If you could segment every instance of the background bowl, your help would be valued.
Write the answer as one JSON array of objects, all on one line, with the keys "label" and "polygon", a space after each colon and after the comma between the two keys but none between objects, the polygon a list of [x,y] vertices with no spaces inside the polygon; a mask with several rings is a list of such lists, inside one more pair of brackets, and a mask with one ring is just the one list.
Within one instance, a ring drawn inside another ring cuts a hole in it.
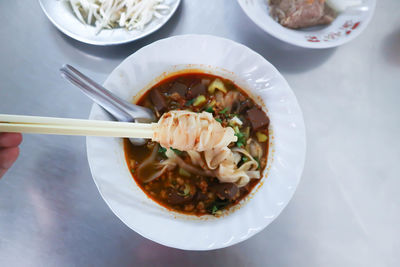
[{"label": "background bowl", "polygon": [[72,38],[85,43],[96,45],[113,45],[127,43],[144,37],[158,30],[170,19],[177,9],[181,1],[182,0],[166,0],[166,4],[170,5],[170,9],[164,17],[160,19],[154,19],[148,24],[145,27],[142,31],[136,30],[128,31],[125,29],[120,28],[112,29],[103,29],[100,33],[96,34],[95,26],[86,25],[79,21],[75,15],[67,2],[59,0],[39,0],[42,9],[51,22],[62,32]]},{"label": "background bowl", "polygon": [[371,19],[375,10],[376,0],[363,0],[362,8],[357,8],[357,10],[349,10],[342,13],[330,24],[325,26],[319,26],[303,29],[295,30],[284,27],[274,20],[269,14],[268,0],[237,0],[243,10],[252,21],[262,29],[271,35],[285,42],[298,46],[308,48],[326,48],[339,46],[352,40],[358,36],[367,26]]},{"label": "background bowl", "polygon": [[[227,211],[222,217],[205,216],[199,217],[179,214],[169,211],[146,196],[133,179],[125,161],[122,139],[87,137],[88,160],[93,177],[101,195],[114,213],[129,227],[145,237],[161,244],[172,247],[191,250],[208,250],[230,246],[247,239],[263,229],[277,217],[291,198],[301,177],[305,156],[305,133],[302,113],[295,97],[288,84],[275,68],[261,56],[243,45],[219,37],[200,35],[183,35],[157,41],[139,50],[121,63],[111,74],[105,82],[105,87],[127,100],[131,101],[169,74],[185,69],[200,69],[206,72],[222,76],[231,80],[254,96],[256,102],[264,106],[271,121],[270,130],[271,134],[268,164],[261,181],[248,197],[235,209]],[[98,106],[94,104],[89,119],[102,120],[109,120],[108,115]]]}]

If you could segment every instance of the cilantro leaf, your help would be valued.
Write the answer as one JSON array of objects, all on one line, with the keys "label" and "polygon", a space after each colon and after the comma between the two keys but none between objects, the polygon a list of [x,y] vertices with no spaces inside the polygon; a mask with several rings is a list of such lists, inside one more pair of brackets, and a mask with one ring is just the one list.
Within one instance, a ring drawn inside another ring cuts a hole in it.
[{"label": "cilantro leaf", "polygon": [[179,155],[178,156],[182,154],[183,152],[177,149],[171,148],[172,151],[176,153],[175,154]]},{"label": "cilantro leaf", "polygon": [[206,112],[213,113],[213,111],[214,111],[212,107],[207,107],[205,110]]},{"label": "cilantro leaf", "polygon": [[225,108],[218,113],[222,114],[225,114],[228,110],[228,108]]},{"label": "cilantro leaf", "polygon": [[166,154],[165,154],[167,150],[167,149],[161,146],[160,146],[158,150],[158,154],[159,152],[162,156],[166,157]]},{"label": "cilantro leaf", "polygon": [[237,140],[238,139],[236,143],[239,148],[245,145],[243,144],[246,144],[246,138],[245,134],[239,131],[235,133],[235,136],[237,136]]},{"label": "cilantro leaf", "polygon": [[218,198],[211,204],[213,205],[209,206],[208,210],[211,214],[215,215],[217,212],[218,211],[222,209],[228,205],[229,205],[230,201],[228,200],[222,200]]},{"label": "cilantro leaf", "polygon": [[218,210],[217,206],[215,205],[214,204],[211,210],[211,212],[214,216]]},{"label": "cilantro leaf", "polygon": [[239,138],[237,139],[242,139],[246,136],[241,132],[238,132],[234,134]]},{"label": "cilantro leaf", "polygon": [[195,99],[194,97],[193,99],[189,100],[185,103],[185,106],[190,106],[194,103]]},{"label": "cilantro leaf", "polygon": [[254,157],[254,158],[258,165],[258,169],[260,169],[260,162],[258,158],[259,157]]}]

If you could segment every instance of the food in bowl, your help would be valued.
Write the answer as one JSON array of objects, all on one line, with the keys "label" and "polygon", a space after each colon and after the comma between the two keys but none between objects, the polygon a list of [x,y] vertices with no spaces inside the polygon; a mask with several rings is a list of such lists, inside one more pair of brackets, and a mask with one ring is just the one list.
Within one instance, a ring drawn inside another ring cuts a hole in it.
[{"label": "food in bowl", "polygon": [[294,29],[310,27],[313,26],[329,24],[337,17],[338,13],[343,11],[349,7],[361,4],[361,0],[319,0],[269,0],[270,11],[270,15],[283,26]]},{"label": "food in bowl", "polygon": [[[192,131],[177,134],[176,137],[189,139],[196,135],[196,128],[202,125],[209,127],[215,122],[214,128],[229,129],[234,135],[234,141],[220,147],[216,145],[212,148],[182,151],[173,147],[182,140],[160,141],[161,145],[157,142],[149,141],[143,146],[134,146],[126,139],[124,145],[126,160],[134,179],[140,188],[152,199],[168,209],[182,213],[199,216],[210,214],[218,216],[222,214],[222,210],[227,209],[237,204],[250,193],[259,181],[267,164],[269,133],[269,118],[263,109],[242,89],[229,80],[214,75],[197,72],[190,72],[177,74],[164,79],[149,90],[135,103],[144,106],[153,110],[159,120],[160,125],[168,125],[186,123],[184,117],[194,113],[198,114],[199,121],[193,124]],[[181,116],[174,119],[173,111],[180,110],[176,116]],[[195,142],[201,142],[200,138],[195,138]],[[170,124],[166,122],[169,118]]]},{"label": "food in bowl", "polygon": [[89,25],[95,25],[97,34],[103,29],[124,28],[128,30],[143,30],[144,27],[154,19],[161,18],[166,14],[163,14],[171,8],[163,2],[166,0],[116,0],[118,1],[110,0],[65,0],[70,3],[70,5],[76,17],[83,23]]},{"label": "food in bowl", "polygon": [[282,25],[286,27],[295,29],[319,25],[328,24],[334,20],[336,16],[336,12],[323,0],[270,0],[270,13],[272,17],[276,20]]}]

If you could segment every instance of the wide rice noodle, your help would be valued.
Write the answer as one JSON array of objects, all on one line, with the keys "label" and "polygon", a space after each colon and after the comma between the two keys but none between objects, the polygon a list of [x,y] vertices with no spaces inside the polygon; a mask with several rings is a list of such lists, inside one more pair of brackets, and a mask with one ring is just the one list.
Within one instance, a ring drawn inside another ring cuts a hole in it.
[{"label": "wide rice noodle", "polygon": [[[189,155],[193,164],[199,166],[204,169],[212,170],[213,175],[217,177],[220,182],[233,183],[240,187],[245,186],[253,177],[258,179],[261,177],[258,168],[258,163],[245,149],[239,148],[234,148],[231,150],[226,147],[225,148],[208,150],[204,152],[204,159],[199,152],[193,151],[188,152]],[[248,161],[244,163],[239,167],[237,165],[241,158],[241,154],[245,155],[248,159]]]},{"label": "wide rice noodle", "polygon": [[[155,169],[157,171],[151,180],[160,175],[167,169],[173,168],[177,165],[194,174],[208,176],[217,177],[220,182],[233,183],[240,187],[247,185],[252,178],[261,178],[258,163],[253,156],[261,157],[262,151],[258,143],[254,140],[249,141],[248,146],[251,146],[253,153],[249,153],[246,149],[236,147],[229,150],[228,145],[232,142],[238,141],[234,134],[234,130],[230,127],[225,128],[218,122],[217,122],[209,112],[196,113],[188,111],[171,111],[164,114],[154,128],[153,141],[160,143],[160,145],[167,148],[166,155],[168,159],[158,164]],[[192,164],[187,163],[169,148],[173,148],[188,152]],[[239,166],[238,165],[241,160],[243,154],[248,160]]]},{"label": "wide rice noodle", "polygon": [[159,143],[164,147],[178,149],[184,151],[194,150],[200,152],[215,149],[221,149],[228,146],[232,142],[237,141],[237,137],[234,134],[234,130],[229,127],[225,128],[213,118],[212,114],[207,112],[197,113],[186,111],[170,111],[162,116],[154,129],[153,140]]}]

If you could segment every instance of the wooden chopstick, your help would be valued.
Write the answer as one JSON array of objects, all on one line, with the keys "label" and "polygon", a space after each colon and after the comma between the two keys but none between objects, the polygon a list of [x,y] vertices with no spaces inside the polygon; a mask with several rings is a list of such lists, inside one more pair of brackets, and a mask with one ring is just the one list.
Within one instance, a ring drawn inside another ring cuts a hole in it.
[{"label": "wooden chopstick", "polygon": [[153,128],[155,124],[118,122],[86,120],[43,117],[30,116],[8,115],[0,114],[0,132],[15,132],[26,133],[49,134],[70,135],[93,136],[124,137],[122,138],[152,138],[153,134]]}]

